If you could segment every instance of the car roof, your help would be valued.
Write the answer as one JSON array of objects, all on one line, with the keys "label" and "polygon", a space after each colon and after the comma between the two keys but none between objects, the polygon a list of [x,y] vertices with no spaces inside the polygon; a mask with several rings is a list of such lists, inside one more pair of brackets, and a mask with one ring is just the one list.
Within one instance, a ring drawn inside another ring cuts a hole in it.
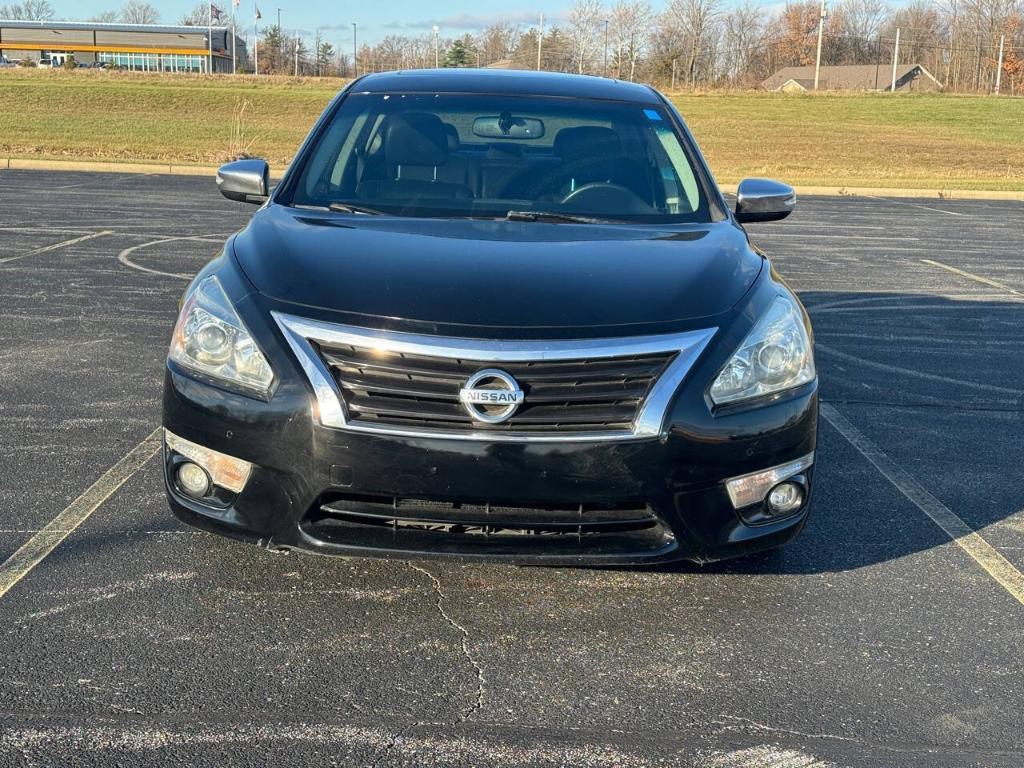
[{"label": "car roof", "polygon": [[386,72],[366,75],[353,84],[352,93],[436,92],[481,93],[607,99],[658,105],[659,99],[655,91],[648,86],[602,77],[527,70],[467,69],[451,68]]}]

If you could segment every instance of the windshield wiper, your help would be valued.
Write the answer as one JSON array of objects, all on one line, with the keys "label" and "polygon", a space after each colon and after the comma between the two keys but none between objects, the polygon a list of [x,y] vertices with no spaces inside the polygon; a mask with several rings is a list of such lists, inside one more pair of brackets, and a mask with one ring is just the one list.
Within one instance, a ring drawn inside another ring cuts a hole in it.
[{"label": "windshield wiper", "polygon": [[538,221],[555,223],[562,222],[567,223],[598,224],[612,223],[616,220],[554,212],[511,210],[506,213],[505,219],[512,221]]},{"label": "windshield wiper", "polygon": [[383,211],[343,202],[332,202],[328,205],[328,209],[334,212],[346,213],[362,215],[384,215]]}]

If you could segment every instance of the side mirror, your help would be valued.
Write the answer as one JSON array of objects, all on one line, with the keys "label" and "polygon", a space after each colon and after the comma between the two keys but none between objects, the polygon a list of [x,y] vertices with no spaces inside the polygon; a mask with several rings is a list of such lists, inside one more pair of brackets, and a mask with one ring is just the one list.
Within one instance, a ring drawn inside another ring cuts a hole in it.
[{"label": "side mirror", "polygon": [[267,200],[269,195],[269,164],[263,159],[244,159],[225,164],[217,170],[217,185],[222,195],[231,200],[256,204],[261,204]]},{"label": "side mirror", "polygon": [[796,206],[796,193],[792,187],[774,180],[757,178],[750,178],[742,181],[738,187],[735,212],[736,220],[741,223],[774,221],[786,218]]}]

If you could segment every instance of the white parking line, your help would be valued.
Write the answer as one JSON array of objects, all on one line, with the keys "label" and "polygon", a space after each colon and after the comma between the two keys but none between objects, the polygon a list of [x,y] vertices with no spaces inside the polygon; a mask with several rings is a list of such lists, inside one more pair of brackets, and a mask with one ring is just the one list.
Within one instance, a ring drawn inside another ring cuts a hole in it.
[{"label": "white parking line", "polygon": [[157,428],[106,472],[47,525],[26,542],[0,566],[0,599],[87,519],[91,514],[161,449],[162,428]]},{"label": "white parking line", "polygon": [[1000,282],[978,275],[960,269],[931,259],[921,259],[921,262],[933,266],[940,268],[983,284],[1002,289],[1008,293],[1013,295],[1024,296],[1024,292],[1018,291]]},{"label": "white parking line", "polygon": [[935,381],[970,388],[1002,395],[1009,395],[1017,397],[1024,395],[1024,390],[1015,388],[1005,387],[935,374],[911,368],[883,363],[844,352],[819,342],[815,342],[815,350],[823,352],[831,356],[866,367],[890,373],[895,373],[930,381]]},{"label": "white parking line", "polygon": [[909,500],[933,521],[1019,603],[1024,604],[1024,575],[963,520],[932,495],[912,477],[898,466],[868,438],[830,404],[821,403],[821,415]]},{"label": "white parking line", "polygon": [[196,236],[171,236],[143,243],[126,248],[118,254],[118,261],[124,265],[133,269],[156,275],[181,279],[190,281],[194,275],[190,274],[168,272],[147,267],[135,263],[130,257],[134,252],[152,246],[178,241],[190,241],[222,243],[218,235],[198,235]]},{"label": "white parking line", "polygon": [[23,258],[53,251],[92,239],[108,235],[113,234],[113,230],[104,230],[104,231],[92,233],[47,246],[41,247],[25,253],[1,259],[0,264],[8,263]]},{"label": "white parking line", "polygon": [[967,216],[968,214],[961,212],[956,212],[932,207],[920,204],[869,195],[863,195],[867,198],[892,204],[903,205],[925,210],[957,216]]}]

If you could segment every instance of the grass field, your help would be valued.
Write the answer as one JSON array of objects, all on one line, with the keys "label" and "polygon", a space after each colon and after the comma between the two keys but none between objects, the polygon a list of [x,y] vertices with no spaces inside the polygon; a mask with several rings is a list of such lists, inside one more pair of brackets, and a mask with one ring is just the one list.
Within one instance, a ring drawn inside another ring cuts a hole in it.
[{"label": "grass field", "polygon": [[[800,96],[741,92],[674,95],[720,182],[732,183],[746,176],[773,176],[798,185],[859,186],[1010,190],[1024,190],[1024,99],[940,95],[822,94]],[[339,80],[241,77],[165,76],[96,71],[0,70],[0,157],[156,161],[213,165],[241,152],[265,157],[278,169],[287,163],[318,114],[344,82]]]}]

